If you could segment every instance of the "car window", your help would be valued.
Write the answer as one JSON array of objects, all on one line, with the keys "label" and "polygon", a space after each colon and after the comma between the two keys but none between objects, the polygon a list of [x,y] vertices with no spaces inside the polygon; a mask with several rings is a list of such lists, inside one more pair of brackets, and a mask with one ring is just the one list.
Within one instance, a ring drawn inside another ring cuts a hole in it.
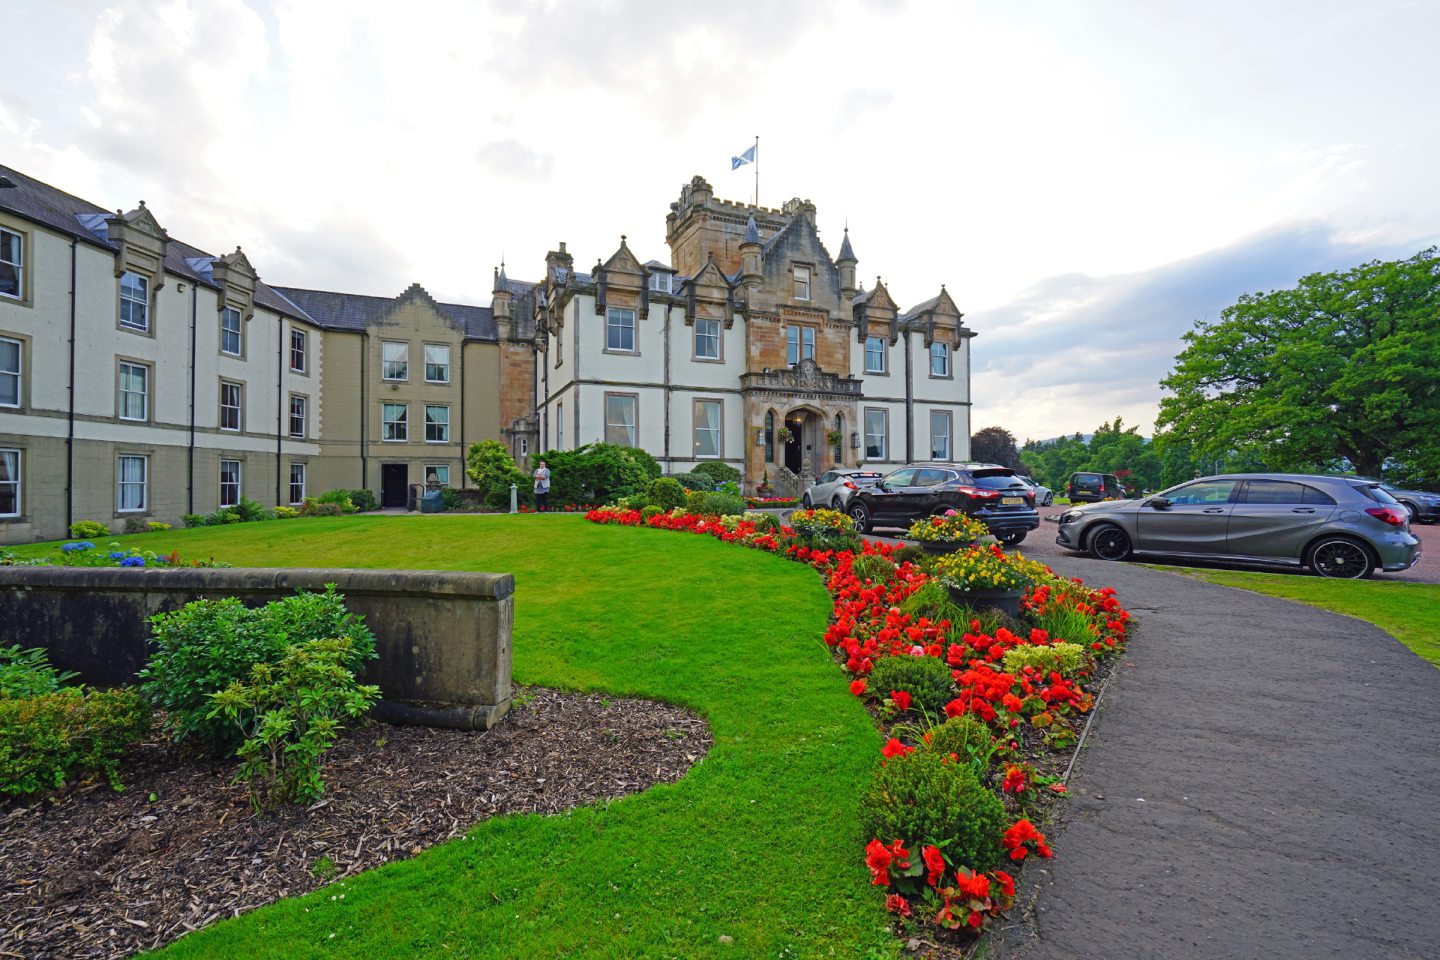
[{"label": "car window", "polygon": [[1098,485],[1101,481],[1100,475],[1089,473],[1077,473],[1072,475],[1071,482],[1076,484],[1089,486],[1094,485]]},{"label": "car window", "polygon": [[929,468],[918,470],[916,476],[914,483],[917,486],[934,486],[942,483],[949,479],[947,471]]},{"label": "car window", "polygon": [[1016,477],[1011,472],[981,471],[975,471],[973,483],[978,487],[991,490],[1003,490],[1013,488],[1016,484]]},{"label": "car window", "polygon": [[1377,502],[1389,505],[1398,505],[1398,501],[1387,492],[1379,484],[1356,484],[1352,486],[1364,495]]},{"label": "car window", "polygon": [[1208,480],[1194,483],[1176,489],[1168,498],[1173,504],[1222,504],[1228,502],[1238,480]]},{"label": "car window", "polygon": [[1264,479],[1248,480],[1240,502],[1248,504],[1280,504],[1293,505],[1303,503],[1303,488],[1298,482]]},{"label": "car window", "polygon": [[903,468],[886,476],[883,481],[887,487],[897,487],[912,486],[914,476],[916,471],[912,468]]},{"label": "car window", "polygon": [[1336,500],[1326,493],[1313,487],[1302,485],[1302,503],[1308,505],[1319,505],[1336,506]]},{"label": "car window", "polygon": [[832,471],[823,474],[819,479],[818,484],[828,484],[834,482],[836,479],[836,474]]}]

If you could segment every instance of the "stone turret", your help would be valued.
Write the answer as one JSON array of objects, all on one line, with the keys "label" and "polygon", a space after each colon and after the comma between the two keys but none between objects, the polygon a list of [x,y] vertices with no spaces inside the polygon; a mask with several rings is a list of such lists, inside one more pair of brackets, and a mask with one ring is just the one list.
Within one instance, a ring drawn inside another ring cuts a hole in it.
[{"label": "stone turret", "polygon": [[858,261],[850,244],[847,225],[838,255],[835,262],[838,267],[841,297],[845,300],[852,300],[858,292],[856,277],[856,268]]},{"label": "stone turret", "polygon": [[755,219],[752,215],[748,220],[745,232],[739,246],[741,264],[740,265],[741,282],[750,290],[757,288],[763,278],[761,260],[762,244]]},{"label": "stone turret", "polygon": [[505,339],[509,338],[513,330],[513,293],[509,288],[503,261],[495,271],[492,292],[492,312],[495,318],[500,338]]}]

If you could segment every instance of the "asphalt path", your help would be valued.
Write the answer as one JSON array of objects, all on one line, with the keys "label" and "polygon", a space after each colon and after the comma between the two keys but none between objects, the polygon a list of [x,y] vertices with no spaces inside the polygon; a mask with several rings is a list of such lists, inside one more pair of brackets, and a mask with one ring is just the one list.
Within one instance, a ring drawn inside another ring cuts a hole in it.
[{"label": "asphalt path", "polygon": [[1104,694],[1057,823],[1046,827],[1056,858],[1028,865],[1019,901],[985,955],[993,960],[1049,960],[1053,958],[1262,958],[1283,960],[1337,957],[1383,960],[1440,957],[1440,911],[1433,902],[1440,876],[1440,737],[1440,672],[1376,627],[1320,610],[1138,566],[1071,557],[1046,557],[1057,572],[1114,587],[1137,620],[1132,642]]}]

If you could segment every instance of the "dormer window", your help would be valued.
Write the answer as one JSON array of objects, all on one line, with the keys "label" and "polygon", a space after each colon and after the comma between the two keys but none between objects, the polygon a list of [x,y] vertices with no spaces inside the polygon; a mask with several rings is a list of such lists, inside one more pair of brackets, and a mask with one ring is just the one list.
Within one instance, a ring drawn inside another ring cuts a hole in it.
[{"label": "dormer window", "polygon": [[148,297],[149,279],[136,273],[127,271],[120,276],[120,326],[139,331],[149,331]]},{"label": "dormer window", "polygon": [[662,271],[657,271],[650,274],[649,288],[654,291],[667,294],[672,293],[672,274]]},{"label": "dormer window", "polygon": [[886,347],[883,337],[867,337],[865,344],[865,372],[873,374],[886,374]]},{"label": "dormer window", "polygon": [[808,266],[795,265],[793,269],[794,285],[794,298],[800,300],[811,300],[811,272]]},{"label": "dormer window", "polygon": [[635,333],[635,325],[636,315],[634,310],[626,308],[611,308],[607,312],[607,334],[606,351],[631,353],[636,352]]},{"label": "dormer window", "polygon": [[935,341],[930,345],[930,376],[935,377],[950,377],[950,354],[949,345],[943,342]]}]

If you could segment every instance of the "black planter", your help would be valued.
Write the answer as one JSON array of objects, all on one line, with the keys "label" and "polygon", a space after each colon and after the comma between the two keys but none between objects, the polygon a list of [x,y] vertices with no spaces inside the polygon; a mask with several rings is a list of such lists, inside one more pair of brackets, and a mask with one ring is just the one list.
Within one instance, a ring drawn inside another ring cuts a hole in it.
[{"label": "black planter", "polygon": [[958,604],[975,609],[994,608],[1011,617],[1018,619],[1020,601],[1023,595],[1023,590],[1002,590],[988,589],[958,590],[950,587],[949,592],[953,600]]},{"label": "black planter", "polygon": [[928,541],[914,541],[925,553],[933,555],[943,555],[974,547],[976,542],[950,542]]}]

